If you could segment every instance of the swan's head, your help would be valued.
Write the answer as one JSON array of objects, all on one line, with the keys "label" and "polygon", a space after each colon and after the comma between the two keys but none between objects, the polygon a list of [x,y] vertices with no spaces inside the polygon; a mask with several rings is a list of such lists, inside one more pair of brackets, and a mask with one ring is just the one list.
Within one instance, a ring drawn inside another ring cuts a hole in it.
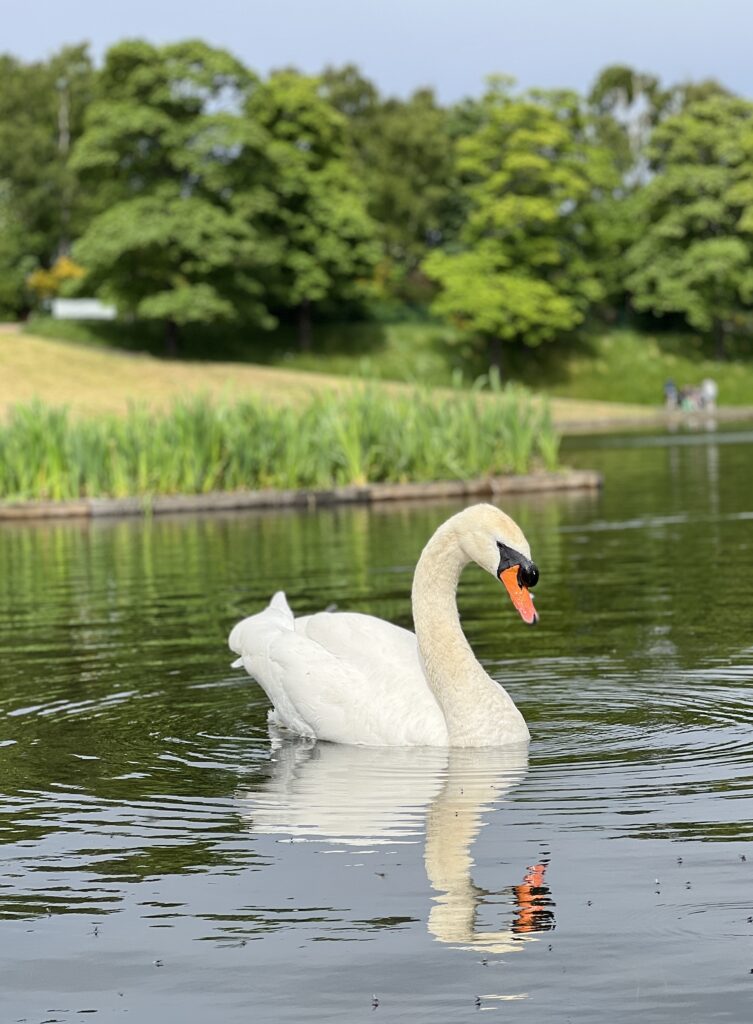
[{"label": "swan's head", "polygon": [[539,570],[531,559],[530,546],[519,526],[504,512],[488,504],[477,504],[458,514],[452,520],[460,546],[469,559],[473,561],[503,583],[516,609],[526,623],[533,625],[539,620],[529,589],[535,586],[539,577]]}]

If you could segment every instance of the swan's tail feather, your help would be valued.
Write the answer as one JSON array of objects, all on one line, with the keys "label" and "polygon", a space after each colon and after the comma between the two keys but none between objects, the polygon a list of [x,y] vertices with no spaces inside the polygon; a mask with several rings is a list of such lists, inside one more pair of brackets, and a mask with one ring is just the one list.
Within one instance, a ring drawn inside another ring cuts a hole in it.
[{"label": "swan's tail feather", "polygon": [[[235,654],[242,655],[242,636],[243,628],[248,620],[249,619],[244,619],[235,624],[228,637],[228,645]],[[235,662],[233,666],[235,668]]]},{"label": "swan's tail feather", "polygon": [[231,667],[244,667],[242,658],[259,649],[261,638],[271,626],[275,630],[294,630],[294,616],[283,591],[276,592],[267,607],[255,615],[243,619],[234,626],[228,638],[228,643],[231,650],[240,657]]},{"label": "swan's tail feather", "polygon": [[293,614],[287,601],[285,593],[282,591],[277,591],[272,598],[269,607],[276,610],[284,613],[293,619]]}]

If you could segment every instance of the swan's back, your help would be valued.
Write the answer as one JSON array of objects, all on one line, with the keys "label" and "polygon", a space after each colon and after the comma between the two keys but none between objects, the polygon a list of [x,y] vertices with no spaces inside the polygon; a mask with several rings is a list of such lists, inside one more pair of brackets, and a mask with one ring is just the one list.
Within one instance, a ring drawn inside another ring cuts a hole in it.
[{"label": "swan's back", "polygon": [[275,724],[302,736],[335,742],[372,746],[447,745],[448,737],[444,716],[425,679],[414,634],[381,619],[357,613],[323,612],[295,619],[281,591],[262,612],[239,622],[230,634],[229,645],[240,657],[238,661],[261,685],[274,706],[272,717]]}]

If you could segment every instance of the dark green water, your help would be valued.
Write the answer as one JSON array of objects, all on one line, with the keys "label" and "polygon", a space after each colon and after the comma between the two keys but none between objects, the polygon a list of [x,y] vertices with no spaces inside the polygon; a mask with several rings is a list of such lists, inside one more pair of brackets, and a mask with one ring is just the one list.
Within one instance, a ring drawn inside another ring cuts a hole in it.
[{"label": "dark green water", "polygon": [[140,1021],[466,1021],[483,1012],[519,1022],[579,1021],[748,1022],[753,992],[753,756],[749,710],[753,672],[753,434],[580,443],[569,460],[606,473],[604,494],[505,502],[526,531],[542,575],[536,598],[542,625],[525,629],[494,580],[471,568],[461,581],[460,604],[467,635],[491,673],[506,683],[529,721],[533,738],[528,760],[500,752],[382,751],[288,745],[271,751],[264,698],[247,677],[230,671],[225,639],[231,624],[282,587],[300,613],[335,603],[409,625],[411,569],[426,537],[457,505],[104,523],[5,525],[0,530],[0,841],[1,1021]]}]

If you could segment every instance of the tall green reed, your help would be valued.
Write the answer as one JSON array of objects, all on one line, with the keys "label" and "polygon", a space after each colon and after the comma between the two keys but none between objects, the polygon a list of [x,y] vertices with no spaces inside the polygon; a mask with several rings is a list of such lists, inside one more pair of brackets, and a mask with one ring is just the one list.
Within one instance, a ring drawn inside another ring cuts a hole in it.
[{"label": "tall green reed", "polygon": [[459,390],[439,396],[428,391],[392,392],[366,383],[345,391],[320,394],[302,406],[269,406],[256,399],[216,403],[204,397],[188,398],[159,414],[134,404],[124,416],[108,415],[77,419],[68,410],[35,403],[14,407],[0,426],[0,498],[66,499],[87,496],[148,495],[266,487],[320,487],[367,482],[451,479],[556,468],[560,441],[546,405],[521,388],[503,387],[493,378],[470,391]]}]

